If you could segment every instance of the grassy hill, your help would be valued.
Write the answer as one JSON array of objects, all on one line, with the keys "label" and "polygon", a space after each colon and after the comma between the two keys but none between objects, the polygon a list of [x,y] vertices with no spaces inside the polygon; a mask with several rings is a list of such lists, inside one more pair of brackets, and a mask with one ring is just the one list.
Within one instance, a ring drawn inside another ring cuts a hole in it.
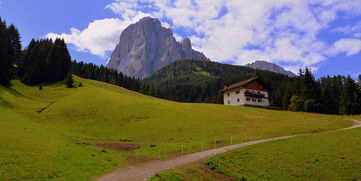
[{"label": "grassy hill", "polygon": [[[212,157],[203,161],[203,164],[193,164],[174,169],[156,176],[151,179],[155,181],[164,179],[173,180],[221,180],[218,178],[225,178],[229,180],[242,180],[255,181],[270,180],[285,181],[292,180],[296,181],[309,180],[328,180],[332,181],[345,180],[361,180],[361,167],[359,166],[361,161],[361,127],[356,129],[340,131],[328,133],[323,133],[270,142],[249,146]],[[209,178],[210,174],[213,177]]]},{"label": "grassy hill", "polygon": [[264,138],[298,133],[315,132],[335,129],[352,125],[352,123],[338,116],[276,111],[261,109],[238,107],[228,107],[223,105],[178,103],[155,98],[129,91],[119,87],[95,81],[83,79],[76,77],[76,82],[82,82],[82,87],[68,89],[61,83],[57,83],[43,86],[43,90],[33,87],[26,86],[14,80],[12,89],[0,87],[0,170],[1,180],[89,180],[108,172],[115,168],[156,159],[175,157],[183,152],[188,153],[230,144],[230,140],[235,143]]}]

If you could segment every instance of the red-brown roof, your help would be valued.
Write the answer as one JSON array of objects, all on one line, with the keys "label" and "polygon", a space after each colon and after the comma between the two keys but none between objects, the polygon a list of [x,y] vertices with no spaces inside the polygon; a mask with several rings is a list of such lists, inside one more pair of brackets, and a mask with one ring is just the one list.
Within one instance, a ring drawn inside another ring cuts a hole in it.
[{"label": "red-brown roof", "polygon": [[224,89],[220,90],[220,92],[222,92],[233,89],[240,87],[242,87],[256,80],[260,81],[261,84],[268,90],[270,90],[268,86],[258,77],[253,77],[255,78],[251,78],[237,83],[235,83],[225,87]]}]

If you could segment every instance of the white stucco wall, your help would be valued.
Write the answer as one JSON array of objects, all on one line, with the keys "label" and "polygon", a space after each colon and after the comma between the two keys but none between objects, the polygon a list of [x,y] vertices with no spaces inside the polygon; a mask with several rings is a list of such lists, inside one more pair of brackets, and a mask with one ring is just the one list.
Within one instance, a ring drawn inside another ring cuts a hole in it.
[{"label": "white stucco wall", "polygon": [[[265,107],[269,106],[268,93],[269,92],[250,90],[251,89],[237,88],[235,89],[234,89],[227,91],[224,92],[224,105],[243,106],[247,106],[245,105],[252,106],[260,106]],[[259,98],[255,98],[249,97],[250,99],[251,100],[247,100],[247,98],[244,93],[245,93],[246,90],[251,91],[259,92],[265,95],[266,98]],[[239,94],[236,94],[237,91],[239,91]],[[262,101],[260,102],[259,103],[259,99]]]}]

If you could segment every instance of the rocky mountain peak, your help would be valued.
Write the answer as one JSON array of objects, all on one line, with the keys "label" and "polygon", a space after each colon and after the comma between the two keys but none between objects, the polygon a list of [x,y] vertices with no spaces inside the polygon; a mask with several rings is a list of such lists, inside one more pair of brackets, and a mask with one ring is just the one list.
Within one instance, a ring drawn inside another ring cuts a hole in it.
[{"label": "rocky mountain peak", "polygon": [[265,70],[274,72],[282,74],[287,75],[290,77],[296,77],[297,75],[290,71],[287,71],[283,68],[275,64],[266,61],[260,60],[258,60],[254,62],[246,65],[244,66],[256,69]]},{"label": "rocky mountain peak", "polygon": [[182,59],[209,60],[203,53],[193,50],[190,39],[186,38],[181,42],[177,42],[174,37],[172,30],[161,26],[161,22],[157,19],[149,17],[145,17],[138,22],[129,26],[121,33],[119,42],[112,54],[110,60],[107,64],[107,67],[116,69],[121,72],[127,75],[142,78],[148,77],[149,75],[163,67],[177,60]]},{"label": "rocky mountain peak", "polygon": [[188,38],[184,38],[182,42],[182,48],[185,49],[192,49],[191,40]]}]

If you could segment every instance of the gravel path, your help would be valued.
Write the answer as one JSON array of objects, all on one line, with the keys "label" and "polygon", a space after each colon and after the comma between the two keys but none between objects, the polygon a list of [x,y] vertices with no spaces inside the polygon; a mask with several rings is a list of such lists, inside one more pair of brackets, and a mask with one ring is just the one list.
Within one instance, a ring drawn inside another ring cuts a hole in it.
[{"label": "gravel path", "polygon": [[[144,163],[138,166],[130,166],[125,168],[121,168],[117,169],[112,172],[97,179],[94,181],[146,181],[157,173],[165,171],[173,168],[192,163],[198,162],[204,159],[220,153],[226,152],[235,149],[243,147],[260,143],[289,138],[305,135],[310,135],[308,134],[295,134],[297,135],[286,136],[257,140],[238,144],[222,147],[200,152],[184,155],[173,159],[169,159],[159,160]],[[350,119],[352,121],[356,124],[348,128],[344,128],[334,131],[346,130],[361,127],[361,122],[356,120]],[[333,130],[329,132],[334,132]]]}]

